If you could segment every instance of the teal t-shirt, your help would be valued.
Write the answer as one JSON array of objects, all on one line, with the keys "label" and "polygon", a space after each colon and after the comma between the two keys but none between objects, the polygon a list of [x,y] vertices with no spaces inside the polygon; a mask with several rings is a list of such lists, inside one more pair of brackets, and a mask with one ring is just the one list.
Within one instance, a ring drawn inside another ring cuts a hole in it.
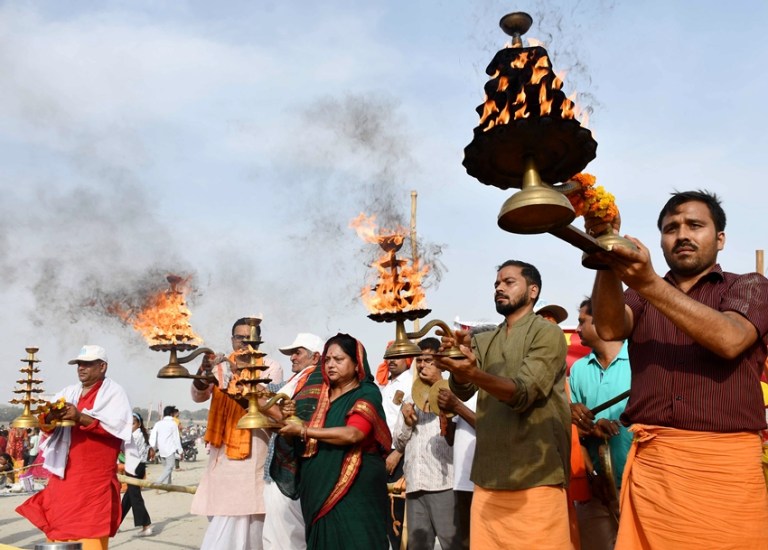
[{"label": "teal t-shirt", "polygon": [[[628,353],[627,342],[624,342],[620,352],[607,368],[603,369],[594,352],[575,362],[571,369],[569,381],[571,390],[572,403],[581,403],[591,409],[603,403],[629,389],[631,382],[631,372]],[[616,487],[620,487],[627,456],[632,442],[633,435],[626,427],[620,426],[620,434],[609,439],[609,443]],[[599,419],[617,420],[627,405],[628,398],[595,415],[595,422]],[[587,447],[594,466],[599,469],[598,448],[601,442],[594,438],[589,438]]]}]

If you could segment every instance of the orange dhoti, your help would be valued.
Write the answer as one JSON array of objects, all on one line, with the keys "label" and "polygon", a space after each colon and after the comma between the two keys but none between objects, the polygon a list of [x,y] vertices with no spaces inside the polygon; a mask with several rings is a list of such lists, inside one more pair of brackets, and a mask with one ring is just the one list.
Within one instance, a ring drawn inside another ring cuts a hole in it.
[{"label": "orange dhoti", "polygon": [[620,500],[621,514],[616,548],[623,550],[687,549],[712,550],[768,548],[768,492],[762,475],[760,437],[755,433],[744,432],[730,433],[699,432],[652,426],[635,425],[631,428],[635,437],[625,468]]},{"label": "orange dhoti", "polygon": [[492,549],[497,550],[567,550],[570,546],[570,535],[566,492],[564,488],[553,486],[543,486],[522,490],[493,490],[475,486],[471,509],[470,548],[480,550]]}]

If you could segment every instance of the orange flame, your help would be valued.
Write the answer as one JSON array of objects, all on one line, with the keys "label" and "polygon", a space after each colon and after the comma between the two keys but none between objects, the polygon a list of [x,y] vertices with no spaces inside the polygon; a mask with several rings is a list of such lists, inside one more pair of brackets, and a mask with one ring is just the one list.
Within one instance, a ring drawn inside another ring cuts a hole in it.
[{"label": "orange flame", "polygon": [[[369,217],[362,213],[358,217],[351,221],[350,225],[364,241],[377,243],[383,247],[384,253],[370,265],[375,269],[375,282],[362,288],[361,297],[366,308],[373,313],[385,313],[425,308],[426,298],[422,282],[429,271],[429,267],[413,260],[398,259],[395,254],[403,242],[406,233],[406,229],[400,228],[395,232],[377,231],[374,214]],[[362,227],[366,228],[362,232],[357,228]]]},{"label": "orange flame", "polygon": [[541,41],[534,38],[528,38],[528,43],[530,47],[543,46],[544,44],[545,43]]},{"label": "orange flame", "polygon": [[496,102],[486,97],[486,100],[484,104],[483,112],[480,119],[480,124],[484,123],[489,117],[495,113],[498,113],[498,108],[495,103]]},{"label": "orange flame", "polygon": [[549,115],[551,112],[552,104],[553,100],[547,98],[547,88],[545,84],[542,84],[540,88],[539,100],[540,106],[540,115],[543,116]]},{"label": "orange flame", "polygon": [[405,236],[406,230],[400,227],[393,231],[387,230],[378,231],[377,224],[375,223],[376,215],[367,216],[361,212],[357,217],[350,221],[349,227],[355,230],[358,236],[362,239],[367,242],[383,245],[389,243],[398,246],[402,244]]},{"label": "orange flame", "polygon": [[574,99],[575,99],[576,94],[575,92],[570,96],[563,100],[561,108],[561,115],[563,119],[573,119],[575,115],[574,111],[575,105]]},{"label": "orange flame", "polygon": [[520,108],[515,111],[514,116],[515,120],[522,118],[527,118],[530,114],[527,112],[526,95],[523,87],[520,92],[515,99],[514,106],[520,106]]},{"label": "orange flame", "polygon": [[499,124],[507,124],[510,119],[510,105],[506,104],[500,113],[495,122]]},{"label": "orange flame", "polygon": [[540,83],[544,76],[546,76],[549,72],[550,66],[548,57],[544,56],[539,58],[534,66],[531,79],[531,84],[535,85]]},{"label": "orange flame", "polygon": [[512,68],[519,69],[523,69],[526,65],[530,56],[530,52],[526,51],[519,54],[517,56],[510,64]]},{"label": "orange flame", "polygon": [[188,280],[172,275],[167,278],[171,284],[170,289],[160,291],[146,299],[144,307],[138,312],[132,312],[120,309],[118,305],[111,308],[111,312],[119,316],[124,322],[129,323],[141,334],[150,345],[169,344],[183,344],[197,346],[202,343],[202,339],[194,332],[189,321],[191,313],[186,304],[185,298],[188,291]]}]

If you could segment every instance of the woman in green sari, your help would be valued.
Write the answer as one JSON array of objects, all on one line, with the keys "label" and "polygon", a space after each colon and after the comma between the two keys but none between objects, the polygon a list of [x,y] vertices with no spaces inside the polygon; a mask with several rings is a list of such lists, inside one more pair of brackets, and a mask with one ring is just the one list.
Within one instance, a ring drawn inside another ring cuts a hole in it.
[{"label": "woman in green sari", "polygon": [[[317,407],[308,425],[287,424],[280,430],[280,435],[298,438],[302,443],[297,471],[298,491],[305,523],[308,550],[347,549],[387,550],[386,521],[388,506],[386,482],[385,458],[391,447],[391,435],[387,426],[379,392],[370,373],[365,350],[361,343],[349,335],[339,333],[326,343],[321,362],[323,382],[317,400]],[[291,414],[288,406],[283,413]]]}]

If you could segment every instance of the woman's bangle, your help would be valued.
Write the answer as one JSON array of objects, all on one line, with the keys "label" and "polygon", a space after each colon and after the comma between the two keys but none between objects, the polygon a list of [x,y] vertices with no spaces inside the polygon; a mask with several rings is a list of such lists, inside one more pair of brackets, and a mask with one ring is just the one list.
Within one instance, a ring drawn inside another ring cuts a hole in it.
[{"label": "woman's bangle", "polygon": [[302,427],[301,434],[302,441],[306,443],[307,439],[307,431],[308,429],[306,425],[303,425]]}]

